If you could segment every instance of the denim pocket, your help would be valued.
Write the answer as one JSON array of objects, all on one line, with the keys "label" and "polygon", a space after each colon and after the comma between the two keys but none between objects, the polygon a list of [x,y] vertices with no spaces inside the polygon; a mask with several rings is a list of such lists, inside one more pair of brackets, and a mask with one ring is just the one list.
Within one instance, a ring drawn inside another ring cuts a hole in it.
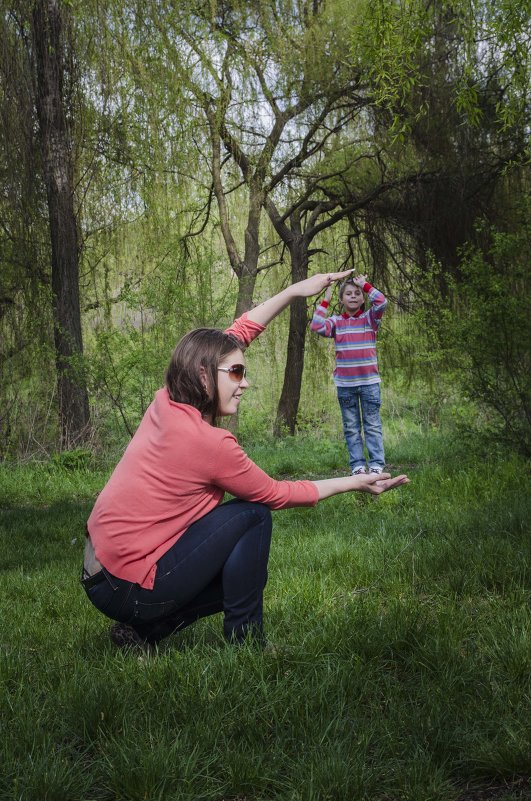
[{"label": "denim pocket", "polygon": [[152,622],[169,616],[177,610],[177,604],[173,601],[166,601],[147,603],[135,600],[133,606],[133,614],[130,622]]},{"label": "denim pocket", "polygon": [[105,615],[107,610],[110,606],[113,600],[114,594],[113,590],[107,581],[104,579],[100,582],[93,585],[89,588],[84,588],[88,598],[95,607]]},{"label": "denim pocket", "polygon": [[107,578],[86,590],[86,594],[93,605],[101,612],[110,618],[116,620],[123,622],[123,611],[129,598],[133,586],[131,582],[117,580],[119,583],[113,587]]}]

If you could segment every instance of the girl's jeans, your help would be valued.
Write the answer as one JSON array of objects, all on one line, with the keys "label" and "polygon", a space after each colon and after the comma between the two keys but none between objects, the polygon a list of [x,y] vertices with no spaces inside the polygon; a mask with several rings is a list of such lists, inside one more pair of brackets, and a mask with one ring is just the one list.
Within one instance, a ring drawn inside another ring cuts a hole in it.
[{"label": "girl's jeans", "polygon": [[369,468],[373,467],[383,469],[385,464],[382,430],[382,426],[379,412],[381,403],[380,396],[380,383],[363,386],[347,387],[337,386],[337,393],[342,415],[344,434],[349,454],[349,460],[351,471],[355,471],[361,467],[365,467],[365,460],[363,448],[362,429],[363,424],[363,435],[369,458],[368,462]]},{"label": "girl's jeans", "polygon": [[190,526],[171,548],[158,560],[154,587],[150,590],[131,582],[116,578],[105,569],[82,581],[90,601],[111,619],[130,624],[147,642],[156,643],[166,636],[189,625],[199,618],[224,611],[224,634],[229,641],[243,641],[248,634],[263,640],[263,590],[267,580],[267,567],[272,529],[271,512],[265,505],[235,499],[219,506]]}]

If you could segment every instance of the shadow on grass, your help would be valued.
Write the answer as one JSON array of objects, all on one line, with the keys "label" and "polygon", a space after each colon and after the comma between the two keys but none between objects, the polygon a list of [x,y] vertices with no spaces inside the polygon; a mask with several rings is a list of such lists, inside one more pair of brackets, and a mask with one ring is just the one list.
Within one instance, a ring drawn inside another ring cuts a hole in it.
[{"label": "shadow on grass", "polygon": [[91,505],[87,503],[62,501],[45,507],[21,507],[0,511],[0,571],[7,571],[19,568],[26,570],[40,570],[44,565],[69,562],[74,558],[80,558],[83,551],[86,521],[90,513]]},{"label": "shadow on grass", "polygon": [[458,797],[457,801],[528,801],[531,797],[531,778],[523,776],[521,777],[516,777],[509,781],[504,781],[496,784],[490,783],[481,787],[472,788],[468,787]]}]

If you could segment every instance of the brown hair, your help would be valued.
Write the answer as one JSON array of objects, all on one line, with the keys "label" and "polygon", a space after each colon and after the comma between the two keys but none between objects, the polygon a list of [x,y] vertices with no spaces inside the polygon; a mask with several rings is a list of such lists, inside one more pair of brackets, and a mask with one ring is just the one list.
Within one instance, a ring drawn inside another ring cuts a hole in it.
[{"label": "brown hair", "polygon": [[[358,286],[351,278],[347,278],[340,286],[339,291],[339,299],[341,302],[344,291],[349,284],[350,285],[356,287]],[[365,311],[365,302],[360,307],[361,311]],[[362,291],[363,294],[363,290]]]},{"label": "brown hair", "polygon": [[[234,335],[225,333],[217,329],[198,328],[185,335],[178,343],[172,355],[166,374],[166,384],[170,397],[174,402],[188,404],[198,409],[204,417],[209,417],[215,426],[217,420],[219,398],[217,389],[218,375],[217,368],[222,359],[236,349],[242,349],[242,344]],[[208,385],[213,388],[210,396],[201,380],[201,367],[204,369]]]}]

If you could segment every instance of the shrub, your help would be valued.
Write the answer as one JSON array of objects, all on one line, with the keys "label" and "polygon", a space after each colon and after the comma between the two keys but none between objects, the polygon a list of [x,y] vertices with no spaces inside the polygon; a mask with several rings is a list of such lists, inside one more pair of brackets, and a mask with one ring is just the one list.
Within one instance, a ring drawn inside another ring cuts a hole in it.
[{"label": "shrub", "polygon": [[[434,265],[430,275],[419,279],[423,303],[418,315],[433,346],[439,349],[438,364],[446,370],[452,369],[464,395],[490,411],[490,424],[492,432],[527,455],[531,454],[531,379],[529,351],[531,328],[529,310],[527,267],[529,260],[530,224],[526,219],[516,231],[508,233],[486,228],[482,230],[483,247],[468,246],[463,250],[459,278],[453,279],[443,275],[440,265]],[[449,291],[442,297],[440,290],[445,281]]]}]

